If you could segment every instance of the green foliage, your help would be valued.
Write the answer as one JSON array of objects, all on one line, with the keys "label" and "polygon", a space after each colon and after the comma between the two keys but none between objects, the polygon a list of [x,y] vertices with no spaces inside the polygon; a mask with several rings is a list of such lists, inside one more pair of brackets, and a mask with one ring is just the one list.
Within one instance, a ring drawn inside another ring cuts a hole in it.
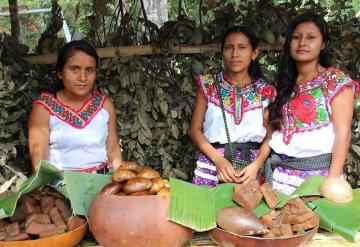
[{"label": "green foliage", "polygon": [[[216,0],[204,1],[201,9],[202,17],[201,25],[197,8],[199,1],[184,1],[183,10],[180,15],[167,22],[160,28],[143,18],[139,17],[140,7],[137,1],[132,1],[123,11],[111,1],[79,1],[59,0],[72,31],[90,31],[97,27],[96,32],[90,32],[88,39],[101,46],[152,44],[155,48],[162,50],[162,55],[118,57],[102,60],[98,73],[98,85],[101,91],[109,94],[114,101],[117,111],[118,134],[121,139],[125,160],[134,160],[145,166],[150,166],[161,171],[164,177],[172,176],[184,179],[190,179],[199,150],[193,145],[188,135],[195,94],[194,76],[201,73],[215,72],[221,68],[221,60],[219,54],[170,54],[168,50],[180,44],[190,45],[215,43],[220,41],[221,35],[226,28],[234,24],[244,24],[251,27],[260,39],[262,47],[268,47],[261,52],[260,60],[267,78],[272,82],[280,54],[279,49],[285,40],[285,30],[292,17],[302,12],[310,10],[327,15],[332,37],[333,63],[349,72],[353,78],[359,80],[360,60],[359,19],[355,18],[355,7],[347,8],[349,1],[341,0],[335,2],[303,1],[222,1]],[[8,76],[4,83],[14,82],[14,88],[1,87],[8,103],[19,102],[11,106],[3,103],[0,112],[6,111],[9,116],[15,113],[17,119],[9,118],[5,115],[0,120],[0,125],[10,132],[2,140],[2,148],[8,150],[3,161],[25,170],[29,165],[26,144],[27,129],[26,124],[32,101],[38,96],[41,91],[53,86],[54,76],[53,65],[38,65],[29,67],[16,59],[23,48],[14,47],[3,38],[1,44],[3,55],[0,60],[4,72],[4,65],[12,69],[3,74]],[[357,178],[360,174],[359,159],[360,155],[359,130],[360,113],[358,110],[354,122],[353,143],[349,157],[348,165],[345,170],[352,185],[359,186]],[[176,6],[177,1],[169,1],[171,17],[179,11],[171,12]],[[340,6],[341,11],[332,11]],[[95,22],[94,12],[99,17]],[[116,22],[118,13],[121,21]]]}]

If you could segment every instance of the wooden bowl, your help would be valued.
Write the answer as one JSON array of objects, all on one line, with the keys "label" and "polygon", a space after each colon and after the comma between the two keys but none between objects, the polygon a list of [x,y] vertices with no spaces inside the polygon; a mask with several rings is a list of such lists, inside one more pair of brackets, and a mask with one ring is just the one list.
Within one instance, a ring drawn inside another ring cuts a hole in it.
[{"label": "wooden bowl", "polygon": [[75,230],[54,236],[41,239],[31,240],[18,241],[4,242],[0,242],[0,247],[40,247],[44,246],[59,247],[72,247],[79,243],[85,235],[88,229],[88,223],[85,223],[85,224]]},{"label": "wooden bowl", "polygon": [[311,240],[316,233],[319,226],[302,234],[298,234],[293,236],[288,237],[268,238],[259,237],[251,236],[247,236],[235,234],[218,228],[212,229],[214,230],[209,231],[209,235],[212,240],[221,246],[232,247],[265,247],[263,246],[270,247],[289,247],[304,246],[307,242]]},{"label": "wooden bowl", "polygon": [[140,246],[145,247],[170,247],[182,246],[192,237],[193,231],[188,228],[167,220],[167,214],[169,202],[169,196],[158,196],[154,195],[138,196],[98,195],[93,202],[90,210],[89,219],[90,229],[94,236],[101,246],[106,247],[110,247],[114,246],[119,247],[136,247]]}]

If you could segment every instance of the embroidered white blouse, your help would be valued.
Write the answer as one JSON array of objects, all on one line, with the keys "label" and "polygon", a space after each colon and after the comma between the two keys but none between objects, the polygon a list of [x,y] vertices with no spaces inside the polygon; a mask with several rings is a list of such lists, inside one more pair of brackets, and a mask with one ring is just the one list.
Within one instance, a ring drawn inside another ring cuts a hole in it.
[{"label": "embroidered white blouse", "polygon": [[48,93],[42,93],[39,99],[33,103],[42,104],[51,114],[49,124],[50,132],[49,155],[49,162],[56,166],[59,170],[81,170],[97,166],[107,161],[106,141],[108,134],[108,127],[109,115],[107,111],[103,108],[103,104],[107,97],[95,92],[92,97],[79,111],[76,111],[58,101],[54,96]]},{"label": "embroidered white blouse", "polygon": [[282,111],[282,126],[280,130],[273,132],[269,145],[275,152],[293,157],[301,158],[315,156],[332,152],[335,136],[331,116],[331,102],[344,88],[351,87],[356,97],[358,94],[358,83],[350,78],[347,74],[333,67],[329,67],[324,71],[300,86],[296,86],[291,99],[288,103],[283,106]]},{"label": "embroidered white blouse", "polygon": [[[238,86],[234,84],[221,72],[216,75],[219,84],[222,97],[224,104],[226,119],[229,130],[231,141],[240,143],[247,142],[257,142],[261,143],[266,134],[266,130],[263,124],[263,112],[270,102],[275,99],[276,93],[275,88],[262,79],[256,79],[244,86]],[[224,144],[228,142],[226,135],[224,122],[217,89],[214,76],[210,75],[203,75],[196,78],[198,89],[207,101],[207,107],[203,127],[204,134],[210,143],[217,143]]]}]

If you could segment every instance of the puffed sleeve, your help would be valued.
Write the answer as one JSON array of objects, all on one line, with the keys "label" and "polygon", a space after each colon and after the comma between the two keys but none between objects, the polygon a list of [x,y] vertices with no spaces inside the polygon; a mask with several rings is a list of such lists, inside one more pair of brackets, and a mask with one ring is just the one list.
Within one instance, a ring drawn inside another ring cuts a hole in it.
[{"label": "puffed sleeve", "polygon": [[325,79],[323,85],[323,89],[326,97],[329,103],[331,104],[332,100],[343,90],[348,87],[351,87],[354,94],[354,97],[357,97],[359,93],[359,83],[351,78],[349,75],[344,72],[340,70],[334,69]]},{"label": "puffed sleeve", "polygon": [[196,76],[195,80],[196,84],[198,90],[204,98],[208,101],[210,97],[214,94],[214,91],[216,91],[215,76],[209,75],[198,75],[200,76]]},{"label": "puffed sleeve", "polygon": [[263,108],[265,108],[271,103],[275,100],[277,93],[276,94],[276,89],[274,86],[267,83],[264,83],[258,90],[259,94],[261,95]]}]

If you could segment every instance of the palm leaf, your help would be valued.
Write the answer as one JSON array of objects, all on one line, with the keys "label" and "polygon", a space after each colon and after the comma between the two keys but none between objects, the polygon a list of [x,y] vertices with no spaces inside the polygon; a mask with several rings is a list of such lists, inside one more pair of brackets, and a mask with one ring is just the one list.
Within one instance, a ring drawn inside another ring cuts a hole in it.
[{"label": "palm leaf", "polygon": [[111,182],[111,176],[107,175],[88,173],[77,172],[71,171],[64,171],[64,180],[66,184],[66,188],[71,204],[74,214],[80,215],[87,216],[90,207],[93,200],[98,193],[107,183]]},{"label": "palm leaf", "polygon": [[12,216],[16,208],[17,201],[21,196],[30,192],[37,188],[48,184],[53,181],[58,180],[62,178],[61,173],[56,167],[52,165],[49,162],[41,160],[40,162],[38,171],[22,183],[18,191],[11,195],[4,197],[0,198],[0,219]]},{"label": "palm leaf", "polygon": [[360,189],[354,189],[353,192],[353,199],[351,202],[343,204],[332,202],[324,198],[315,201],[310,203],[311,207],[315,208],[315,212],[320,218],[320,226],[330,232],[334,232],[340,235],[349,241],[354,242],[356,233],[360,230]]}]

